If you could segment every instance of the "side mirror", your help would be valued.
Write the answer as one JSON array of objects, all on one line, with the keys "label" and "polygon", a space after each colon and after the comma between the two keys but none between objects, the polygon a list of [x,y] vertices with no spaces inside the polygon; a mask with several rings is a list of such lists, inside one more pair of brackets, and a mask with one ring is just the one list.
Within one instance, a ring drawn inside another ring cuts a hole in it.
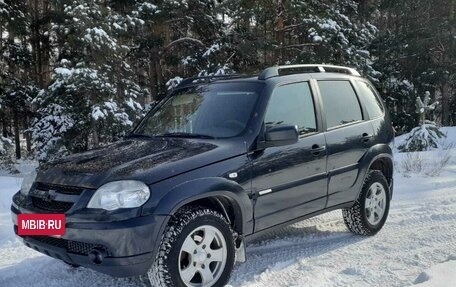
[{"label": "side mirror", "polygon": [[272,127],[267,129],[265,133],[265,141],[259,145],[264,148],[269,147],[275,147],[294,144],[299,141],[299,136],[298,129],[296,125],[283,125],[279,126]]}]

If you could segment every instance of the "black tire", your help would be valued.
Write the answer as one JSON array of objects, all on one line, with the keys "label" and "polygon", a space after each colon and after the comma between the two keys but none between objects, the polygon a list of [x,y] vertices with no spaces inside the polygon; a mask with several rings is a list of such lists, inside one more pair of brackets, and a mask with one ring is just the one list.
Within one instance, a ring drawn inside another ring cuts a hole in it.
[{"label": "black tire", "polygon": [[[389,186],[385,177],[379,170],[369,170],[361,191],[359,197],[355,203],[351,208],[343,209],[342,211],[344,222],[348,229],[355,234],[364,235],[373,235],[380,231],[385,223],[388,216],[390,204],[390,191]],[[368,195],[369,189],[374,183],[378,183],[382,185],[386,194],[385,210],[381,219],[378,223],[374,225],[369,222],[365,206],[366,196]]]},{"label": "black tire", "polygon": [[179,254],[182,246],[185,240],[190,233],[197,228],[204,225],[209,225],[218,229],[223,235],[227,248],[227,257],[225,266],[220,277],[211,287],[225,286],[230,278],[235,260],[235,248],[232,229],[226,219],[220,213],[204,207],[184,207],[175,214],[170,220],[164,232],[156,259],[148,273],[148,276],[152,286],[161,287],[181,287],[186,286],[181,277],[179,271]]}]

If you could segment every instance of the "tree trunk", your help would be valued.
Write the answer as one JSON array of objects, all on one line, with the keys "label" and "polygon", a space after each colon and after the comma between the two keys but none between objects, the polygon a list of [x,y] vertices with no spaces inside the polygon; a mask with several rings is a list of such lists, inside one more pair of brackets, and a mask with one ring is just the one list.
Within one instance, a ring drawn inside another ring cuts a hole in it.
[{"label": "tree trunk", "polygon": [[156,75],[157,85],[157,95],[156,100],[160,100],[163,95],[163,85],[164,87],[162,69],[161,60],[157,57],[155,60]]},{"label": "tree trunk", "polygon": [[445,126],[449,126],[450,124],[450,92],[451,90],[450,85],[447,81],[442,85],[441,89],[442,105],[442,125]]},{"label": "tree trunk", "polygon": [[275,60],[277,64],[281,64],[283,57],[284,34],[283,27],[284,29],[285,13],[285,4],[286,0],[278,0],[277,20],[276,27],[275,36],[278,47],[277,49],[276,47]]},{"label": "tree trunk", "polygon": [[[42,83],[44,85],[39,88],[44,88],[49,84],[51,80],[50,67],[50,56],[51,46],[50,42],[49,35],[46,36],[43,36],[45,37],[41,39],[42,44],[41,48],[42,56],[41,69],[43,74],[42,75]],[[49,13],[49,0],[44,0],[42,1],[43,11],[43,15],[48,15]],[[49,30],[50,26],[49,21],[47,21],[44,25],[46,26],[42,27],[46,30]]]},{"label": "tree trunk", "polygon": [[31,138],[31,132],[27,130],[29,128],[29,116],[27,115],[24,119],[24,130],[26,130],[24,133],[26,141],[26,148],[29,155],[31,154],[31,145],[32,147]]},{"label": "tree trunk", "polygon": [[14,129],[15,143],[15,147],[16,159],[20,159],[21,157],[20,137],[19,130],[19,121],[18,112],[15,110],[13,111],[14,115]]},{"label": "tree trunk", "polygon": [[97,131],[95,130],[93,130],[92,135],[93,148],[94,147],[96,148],[99,147],[99,136]]},{"label": "tree trunk", "polygon": [[150,90],[150,95],[148,96],[147,103],[149,104],[153,101],[157,99],[158,90],[157,87],[157,75],[156,77],[157,71],[155,65],[156,64],[155,59],[154,52],[151,52],[149,66],[149,70]]},{"label": "tree trunk", "polygon": [[[2,50],[3,46],[3,38],[4,37],[0,36],[0,50]],[[0,35],[3,35],[3,25],[0,25]]]},{"label": "tree trunk", "polygon": [[5,115],[2,115],[2,136],[6,138],[7,136],[8,138],[7,123],[7,119]]},{"label": "tree trunk", "polygon": [[33,5],[33,9],[32,36],[34,44],[32,47],[36,48],[35,49],[34,53],[35,57],[35,77],[36,81],[41,87],[43,86],[42,69],[42,56],[41,58],[42,53],[40,45],[39,20],[39,2],[38,0],[34,0]]}]

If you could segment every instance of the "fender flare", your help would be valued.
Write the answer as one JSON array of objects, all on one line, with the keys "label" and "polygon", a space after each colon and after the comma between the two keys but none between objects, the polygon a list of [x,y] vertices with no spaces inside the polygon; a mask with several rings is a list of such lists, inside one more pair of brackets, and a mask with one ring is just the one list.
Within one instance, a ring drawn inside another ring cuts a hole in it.
[{"label": "fender flare", "polygon": [[197,200],[209,198],[225,198],[233,205],[236,217],[240,216],[240,218],[235,221],[240,223],[242,232],[244,234],[250,234],[253,229],[253,206],[246,190],[245,190],[236,182],[225,178],[213,177],[208,177],[187,181],[176,186],[165,195],[159,202],[155,210],[155,214],[172,215],[183,206]]},{"label": "fender flare", "polygon": [[[363,184],[373,163],[379,159],[385,158],[386,159],[391,162],[392,172],[393,174],[394,163],[391,149],[388,145],[386,149],[384,145],[375,145],[367,152],[363,160],[364,160],[365,162],[366,158],[372,157],[371,158],[368,163],[369,164],[364,165],[360,171],[361,174],[363,174],[362,179],[359,184],[358,192],[356,198],[357,199],[362,190]],[[392,196],[392,194],[393,190],[391,185],[390,192],[390,196]],[[372,156],[371,155],[375,154],[375,156],[370,157]]]}]

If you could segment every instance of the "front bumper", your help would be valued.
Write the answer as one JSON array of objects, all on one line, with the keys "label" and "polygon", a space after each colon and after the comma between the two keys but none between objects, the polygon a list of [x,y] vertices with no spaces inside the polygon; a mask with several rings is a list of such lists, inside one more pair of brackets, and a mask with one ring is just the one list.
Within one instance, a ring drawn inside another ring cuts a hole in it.
[{"label": "front bumper", "polygon": [[[64,261],[70,264],[79,265],[116,277],[127,277],[145,274],[154,261],[160,238],[167,220],[167,216],[148,215],[150,216],[137,217],[125,220],[108,222],[81,222],[67,221],[65,235],[59,238],[40,236],[27,236],[21,237],[25,245],[47,255]],[[103,259],[98,265],[89,258],[89,253],[95,249],[103,252]],[[17,235],[17,215],[27,212],[13,205],[11,209],[15,231]]]}]

